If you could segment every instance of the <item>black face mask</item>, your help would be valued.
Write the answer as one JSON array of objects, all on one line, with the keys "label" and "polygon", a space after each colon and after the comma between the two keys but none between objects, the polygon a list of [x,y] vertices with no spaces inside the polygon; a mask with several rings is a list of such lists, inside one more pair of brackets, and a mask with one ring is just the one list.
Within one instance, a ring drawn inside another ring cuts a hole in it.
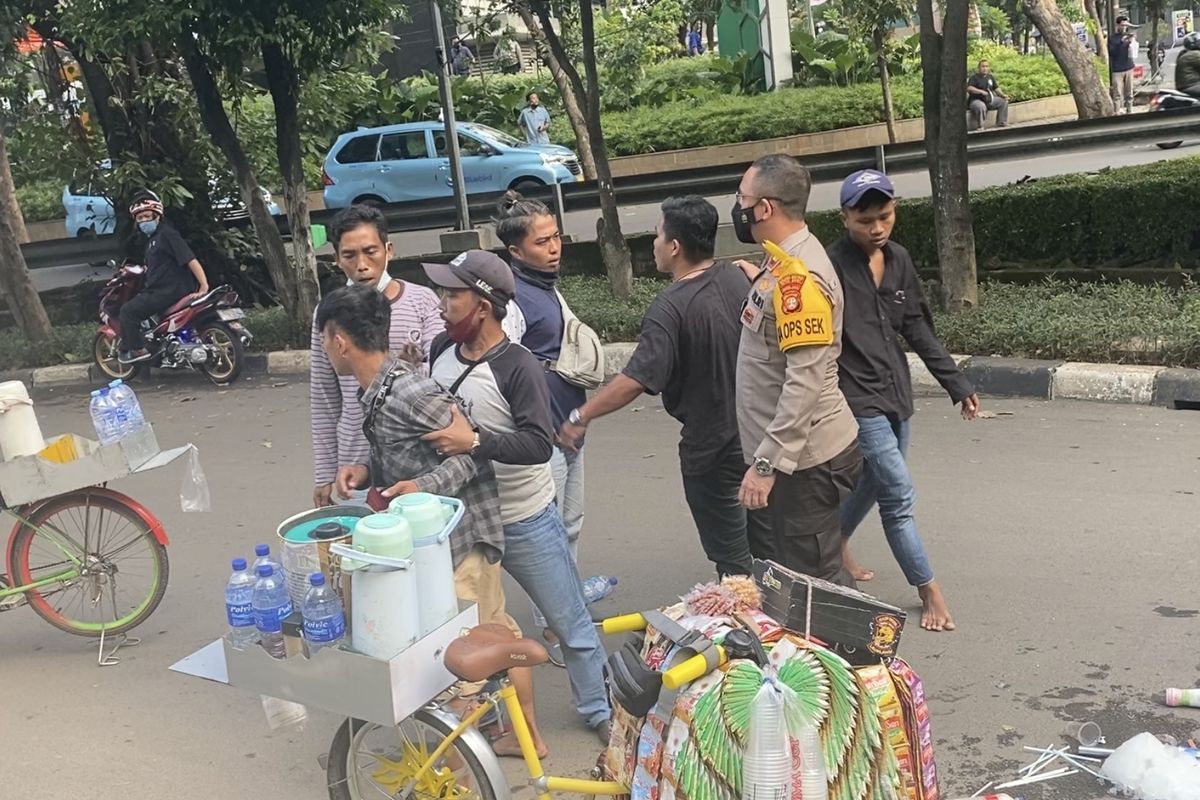
[{"label": "black face mask", "polygon": [[756,244],[752,232],[752,225],[759,221],[754,218],[754,206],[743,208],[738,200],[735,200],[731,214],[735,235],[740,242],[747,244]]}]

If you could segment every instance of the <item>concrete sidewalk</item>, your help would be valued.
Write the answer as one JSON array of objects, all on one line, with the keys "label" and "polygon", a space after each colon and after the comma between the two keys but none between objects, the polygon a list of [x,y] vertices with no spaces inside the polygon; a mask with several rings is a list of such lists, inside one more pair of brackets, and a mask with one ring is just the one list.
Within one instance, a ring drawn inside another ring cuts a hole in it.
[{"label": "concrete sidewalk", "polygon": [[[1178,409],[1200,409],[1200,369],[1120,364],[1107,364],[978,356],[954,356],[965,373],[983,397],[1007,397],[1052,400],[1079,400],[1138,405],[1152,405]],[[0,380],[20,380],[35,391],[99,385],[104,378],[92,364],[71,364],[0,373]],[[276,377],[309,375],[309,353],[306,349],[248,354],[245,373]],[[635,347],[635,343],[613,343],[605,345],[606,373],[611,378],[623,369]],[[940,387],[916,355],[908,354],[914,388],[924,392],[941,392]]]}]

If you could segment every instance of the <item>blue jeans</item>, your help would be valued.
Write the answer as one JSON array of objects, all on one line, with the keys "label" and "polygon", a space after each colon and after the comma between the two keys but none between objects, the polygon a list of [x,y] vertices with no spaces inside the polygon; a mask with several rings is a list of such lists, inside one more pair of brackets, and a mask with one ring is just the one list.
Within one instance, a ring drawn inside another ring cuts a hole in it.
[{"label": "blue jeans", "polygon": [[[565,530],[572,563],[578,564],[578,540],[582,529],[584,512],[584,464],[582,448],[575,452],[567,452],[556,446],[553,451],[550,463],[556,491],[557,504]],[[532,611],[535,624],[543,628],[547,627],[546,619],[535,601]]]},{"label": "blue jeans", "polygon": [[556,506],[551,504],[530,518],[504,526],[505,548],[502,565],[522,587],[538,607],[547,611],[547,625],[559,639],[571,687],[574,706],[591,728],[611,717],[603,675],[607,654],[597,634],[584,600],[579,575],[569,552],[565,530]]},{"label": "blue jeans", "polygon": [[894,422],[885,416],[856,418],[859,426],[858,442],[864,457],[863,473],[855,489],[841,507],[842,535],[849,538],[877,502],[883,528],[892,552],[910,584],[918,587],[926,585],[934,579],[914,518],[915,493],[906,460],[910,428],[910,420]]}]

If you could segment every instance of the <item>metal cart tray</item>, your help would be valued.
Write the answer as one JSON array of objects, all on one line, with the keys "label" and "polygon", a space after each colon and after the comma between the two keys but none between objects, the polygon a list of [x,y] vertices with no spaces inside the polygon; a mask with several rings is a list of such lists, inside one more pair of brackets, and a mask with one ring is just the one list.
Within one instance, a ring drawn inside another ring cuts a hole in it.
[{"label": "metal cart tray", "polygon": [[[142,461],[136,457],[129,443],[122,441],[107,446],[73,433],[51,440],[71,439],[78,456],[74,460],[58,463],[38,455],[18,457],[0,463],[0,508],[24,505],[88,487],[104,484],[135,473],[140,473],[166,465],[191,449],[191,444],[159,452],[147,460]],[[151,429],[146,434],[156,450],[158,445]]]},{"label": "metal cart tray", "polygon": [[[287,659],[273,659],[258,645],[242,650],[233,648],[227,636],[174,665],[173,670],[222,682],[239,689],[292,701],[338,714],[393,727],[427,704],[458,680],[442,664],[445,648],[468,629],[478,624],[478,609],[473,603],[453,618],[389,660],[383,660],[344,650],[329,648],[320,651],[312,658],[298,656]],[[200,654],[219,643],[223,651],[224,665],[215,663],[214,653]]]}]

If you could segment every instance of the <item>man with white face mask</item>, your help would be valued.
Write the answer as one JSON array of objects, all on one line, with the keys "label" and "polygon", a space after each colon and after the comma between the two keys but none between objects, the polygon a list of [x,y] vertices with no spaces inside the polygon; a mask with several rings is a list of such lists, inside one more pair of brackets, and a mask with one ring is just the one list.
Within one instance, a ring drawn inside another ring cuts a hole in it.
[{"label": "man with white face mask", "polygon": [[[338,213],[330,227],[330,237],[348,285],[367,285],[379,290],[391,304],[389,346],[392,354],[419,364],[427,360],[430,344],[444,328],[436,295],[430,289],[391,278],[386,269],[393,254],[385,218],[376,208],[355,204]],[[352,377],[339,377],[331,365],[314,321],[311,343],[310,398],[314,460],[314,505],[321,507],[349,501],[363,502],[365,491],[349,497],[340,497],[333,490],[338,472],[352,465],[366,463],[369,445],[362,431],[363,413],[357,398],[358,385]]]}]

